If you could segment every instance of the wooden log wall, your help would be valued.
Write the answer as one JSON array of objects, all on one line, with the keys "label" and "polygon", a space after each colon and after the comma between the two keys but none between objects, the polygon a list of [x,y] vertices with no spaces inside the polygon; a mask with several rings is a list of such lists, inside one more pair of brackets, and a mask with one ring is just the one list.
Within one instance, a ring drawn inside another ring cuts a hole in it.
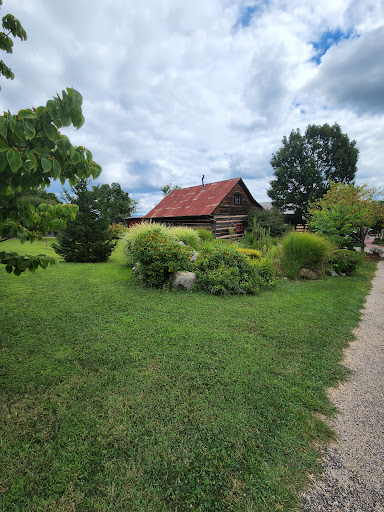
[{"label": "wooden log wall", "polygon": [[172,226],[178,226],[189,227],[195,229],[206,229],[213,232],[214,226],[213,219],[209,217],[197,217],[169,217],[146,219],[152,222],[157,222],[165,224]]},{"label": "wooden log wall", "polygon": [[[255,200],[250,196],[248,191],[243,188],[240,183],[235,185],[231,191],[224,198],[216,208],[213,212],[213,216],[226,216],[247,215],[252,208],[256,208]],[[240,195],[240,204],[235,204],[235,195]]]},{"label": "wooden log wall", "polygon": [[214,216],[215,224],[215,230],[214,232],[215,238],[238,238],[244,235],[242,234],[238,234],[230,233],[230,228],[235,228],[236,223],[241,223],[245,224],[245,221],[248,215],[233,215],[229,216]]}]

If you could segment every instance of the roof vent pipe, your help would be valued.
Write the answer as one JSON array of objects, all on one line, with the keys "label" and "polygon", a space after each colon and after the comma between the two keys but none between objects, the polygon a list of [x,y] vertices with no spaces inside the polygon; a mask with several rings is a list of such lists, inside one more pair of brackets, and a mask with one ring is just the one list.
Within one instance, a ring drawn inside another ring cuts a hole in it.
[{"label": "roof vent pipe", "polygon": [[202,186],[204,189],[205,184],[204,186],[204,175],[202,175]]}]

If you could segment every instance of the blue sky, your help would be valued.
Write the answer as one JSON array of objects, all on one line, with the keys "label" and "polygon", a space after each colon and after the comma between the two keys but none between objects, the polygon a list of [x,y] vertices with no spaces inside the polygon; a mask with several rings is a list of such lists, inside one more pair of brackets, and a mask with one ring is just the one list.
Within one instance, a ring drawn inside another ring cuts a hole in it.
[{"label": "blue sky", "polygon": [[169,183],[190,186],[199,184],[203,173],[207,183],[241,176],[257,201],[268,201],[267,191],[273,172],[269,162],[273,153],[280,147],[282,137],[299,127],[303,132],[308,124],[339,123],[343,131],[356,141],[360,152],[356,182],[384,187],[384,58],[384,4],[382,0],[289,0],[252,1],[248,0],[195,0],[191,2],[176,0],[148,0],[142,3],[124,0],[96,4],[87,0],[34,0],[3,0],[2,15],[11,12],[20,20],[28,34],[28,41],[15,43],[14,54],[1,56],[14,69],[15,81],[1,80],[0,109],[14,111],[42,104],[66,87],[75,87],[83,96],[84,126],[79,130],[65,129],[73,143],[88,147],[103,170],[98,183],[118,182],[139,203],[138,214],[147,213],[161,198],[160,186]]}]

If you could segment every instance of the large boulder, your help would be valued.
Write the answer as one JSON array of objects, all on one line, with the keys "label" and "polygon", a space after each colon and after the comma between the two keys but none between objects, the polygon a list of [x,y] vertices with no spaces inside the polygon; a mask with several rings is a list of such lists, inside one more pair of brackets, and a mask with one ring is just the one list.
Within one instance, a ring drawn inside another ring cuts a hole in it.
[{"label": "large boulder", "polygon": [[303,268],[301,268],[299,273],[299,277],[305,279],[312,280],[316,280],[320,279],[320,275],[316,273],[309,269]]},{"label": "large boulder", "polygon": [[195,283],[196,283],[197,277],[195,273],[193,272],[179,271],[174,274],[174,278],[173,285],[175,289],[180,290],[191,290]]}]

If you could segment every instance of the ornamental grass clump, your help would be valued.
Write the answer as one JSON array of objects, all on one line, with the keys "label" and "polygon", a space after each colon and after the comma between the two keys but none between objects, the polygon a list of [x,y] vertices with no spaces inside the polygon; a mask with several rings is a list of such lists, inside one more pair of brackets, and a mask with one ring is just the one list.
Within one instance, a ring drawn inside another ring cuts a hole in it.
[{"label": "ornamental grass clump", "polygon": [[323,271],[325,262],[327,261],[332,249],[330,242],[324,238],[313,233],[303,233],[291,232],[283,239],[281,249],[281,267],[284,275],[291,279],[297,278],[301,269],[304,268],[318,273]]},{"label": "ornamental grass clump", "polygon": [[169,227],[168,232],[171,238],[175,241],[181,241],[186,245],[191,247],[197,250],[201,243],[201,240],[198,233],[194,229],[186,227],[180,226],[176,226],[174,227]]}]

